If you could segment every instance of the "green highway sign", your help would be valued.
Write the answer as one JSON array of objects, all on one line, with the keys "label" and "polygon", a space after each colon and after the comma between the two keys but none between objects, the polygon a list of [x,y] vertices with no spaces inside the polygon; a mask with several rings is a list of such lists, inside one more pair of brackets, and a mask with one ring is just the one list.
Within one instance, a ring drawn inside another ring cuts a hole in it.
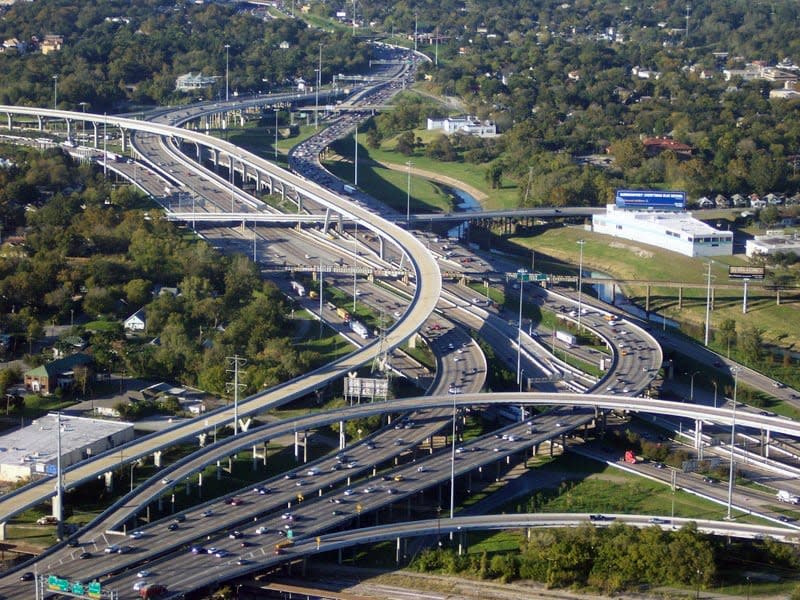
[{"label": "green highway sign", "polygon": [[517,281],[522,282],[529,282],[530,280],[530,274],[528,271],[524,270],[520,270],[516,272],[516,277]]},{"label": "green highway sign", "polygon": [[547,281],[548,277],[547,274],[543,273],[535,273],[534,276],[533,280],[538,282],[543,281]]}]

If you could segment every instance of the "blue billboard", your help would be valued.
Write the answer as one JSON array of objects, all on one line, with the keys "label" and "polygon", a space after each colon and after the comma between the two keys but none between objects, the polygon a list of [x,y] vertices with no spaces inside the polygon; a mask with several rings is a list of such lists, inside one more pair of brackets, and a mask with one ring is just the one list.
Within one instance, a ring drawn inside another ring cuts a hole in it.
[{"label": "blue billboard", "polygon": [[686,203],[686,193],[681,191],[639,190],[617,190],[615,200],[617,208],[636,209],[669,210],[684,210]]}]

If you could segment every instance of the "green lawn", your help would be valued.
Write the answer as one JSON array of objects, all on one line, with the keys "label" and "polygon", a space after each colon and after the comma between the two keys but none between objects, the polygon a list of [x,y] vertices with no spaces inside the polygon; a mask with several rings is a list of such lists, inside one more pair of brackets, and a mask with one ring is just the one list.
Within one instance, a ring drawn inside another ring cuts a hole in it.
[{"label": "green lawn", "polygon": [[[409,202],[408,174],[402,171],[394,171],[372,162],[363,160],[363,146],[359,146],[359,188],[382,201],[401,213],[405,212],[409,203],[411,212],[451,212],[454,206],[453,197],[446,192],[443,186],[429,180],[416,176],[410,176],[410,200]],[[337,176],[353,184],[354,168],[351,156],[347,159],[341,157],[323,162],[324,166]]]},{"label": "green lawn", "polygon": [[[578,239],[585,239],[583,262],[585,266],[605,272],[620,279],[679,281],[702,283],[706,281],[707,261],[687,257],[646,245],[595,233],[574,227],[557,227],[548,229],[536,236],[510,238],[512,242],[537,251],[537,266],[545,267],[544,257],[540,260],[539,253],[577,265],[579,258]],[[774,294],[758,296],[751,287],[749,294],[747,323],[765,330],[765,341],[792,348],[800,345],[800,304],[787,303],[776,306]],[[706,297],[706,289],[684,289],[683,294],[683,308],[678,310],[677,289],[653,286],[651,290],[651,308],[679,321],[700,326],[704,323]],[[742,290],[716,290],[711,322],[712,330],[716,328],[726,319],[737,319],[740,331],[742,326]],[[711,272],[714,281],[728,284],[727,269],[729,264],[744,264],[741,257],[719,257],[714,259]],[[643,286],[632,286],[625,292],[643,306],[645,290]]]},{"label": "green lawn", "polygon": [[[492,190],[485,179],[486,165],[476,165],[460,162],[444,162],[425,156],[421,149],[408,156],[396,151],[396,138],[392,138],[382,141],[380,148],[376,149],[359,146],[359,184],[361,188],[361,165],[370,161],[403,166],[410,160],[415,168],[446,176],[465,183],[487,194],[488,199],[482,203],[484,209],[516,208],[518,204],[518,188],[505,180],[501,189]],[[336,147],[346,155],[352,157],[353,138],[352,136],[338,142]],[[413,130],[414,135],[425,141],[431,140],[435,133],[421,129]],[[363,187],[368,193],[373,194],[373,188]],[[374,188],[376,194],[380,194],[381,188]],[[401,188],[405,191],[405,179]]]}]

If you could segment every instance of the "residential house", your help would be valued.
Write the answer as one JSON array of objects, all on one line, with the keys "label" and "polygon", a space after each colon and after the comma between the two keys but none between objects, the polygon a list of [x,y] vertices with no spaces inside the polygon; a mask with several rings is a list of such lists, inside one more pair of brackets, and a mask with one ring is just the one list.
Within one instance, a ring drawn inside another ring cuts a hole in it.
[{"label": "residential house", "polygon": [[176,91],[188,91],[206,88],[215,84],[217,79],[217,76],[205,76],[201,73],[189,73],[176,77]]},{"label": "residential house", "polygon": [[68,389],[74,385],[76,379],[74,370],[85,367],[90,370],[93,360],[90,355],[83,353],[76,353],[40,366],[30,370],[24,373],[24,380],[25,388],[30,391],[47,395],[52,394],[57,388]]},{"label": "residential house", "polygon": [[714,199],[717,208],[729,208],[732,204],[731,200],[727,198],[721,194],[717,194]]},{"label": "residential house", "polygon": [[40,44],[40,49],[43,55],[46,55],[52,52],[56,52],[62,49],[64,41],[63,36],[59,35],[46,35]]},{"label": "residential house", "polygon": [[745,207],[749,205],[749,200],[740,194],[736,193],[731,197],[731,201],[734,207]]},{"label": "residential house", "polygon": [[711,208],[715,207],[715,202],[705,196],[698,199],[697,204],[699,208],[704,209]]},{"label": "residential house", "polygon": [[642,139],[645,150],[645,154],[650,157],[659,155],[665,151],[670,151],[680,158],[687,158],[691,157],[693,150],[691,146],[666,137],[651,137]]},{"label": "residential house", "polygon": [[473,116],[467,116],[463,117],[449,117],[442,119],[427,118],[427,130],[437,130],[442,131],[446,134],[460,133],[482,137],[490,137],[496,135],[496,126],[494,122],[490,121],[481,121]]},{"label": "residential house", "polygon": [[123,326],[126,331],[132,331],[134,332],[146,330],[146,318],[145,309],[143,308],[138,310],[127,318],[123,323]]}]

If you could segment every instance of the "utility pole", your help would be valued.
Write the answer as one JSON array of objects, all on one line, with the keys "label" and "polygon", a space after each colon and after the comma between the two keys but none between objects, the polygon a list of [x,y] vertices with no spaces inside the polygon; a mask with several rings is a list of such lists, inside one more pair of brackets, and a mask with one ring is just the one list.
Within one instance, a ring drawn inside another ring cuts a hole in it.
[{"label": "utility pole", "polygon": [[415,11],[414,33],[414,50],[415,54],[417,52],[418,36],[418,27],[417,12]]},{"label": "utility pole", "polygon": [[226,79],[225,77],[226,85],[226,93],[225,98],[226,102],[229,101],[229,51],[230,45],[226,43],[224,46],[226,50]]},{"label": "utility pole", "polygon": [[245,358],[235,355],[232,357],[225,357],[231,367],[225,370],[228,372],[232,372],[234,375],[234,382],[226,384],[226,387],[233,390],[234,394],[234,436],[238,435],[238,406],[239,390],[245,387],[245,385],[239,382],[239,369],[247,364],[247,360]]},{"label": "utility pole", "polygon": [[358,187],[358,125],[356,122],[355,132],[354,155],[354,186]]}]

